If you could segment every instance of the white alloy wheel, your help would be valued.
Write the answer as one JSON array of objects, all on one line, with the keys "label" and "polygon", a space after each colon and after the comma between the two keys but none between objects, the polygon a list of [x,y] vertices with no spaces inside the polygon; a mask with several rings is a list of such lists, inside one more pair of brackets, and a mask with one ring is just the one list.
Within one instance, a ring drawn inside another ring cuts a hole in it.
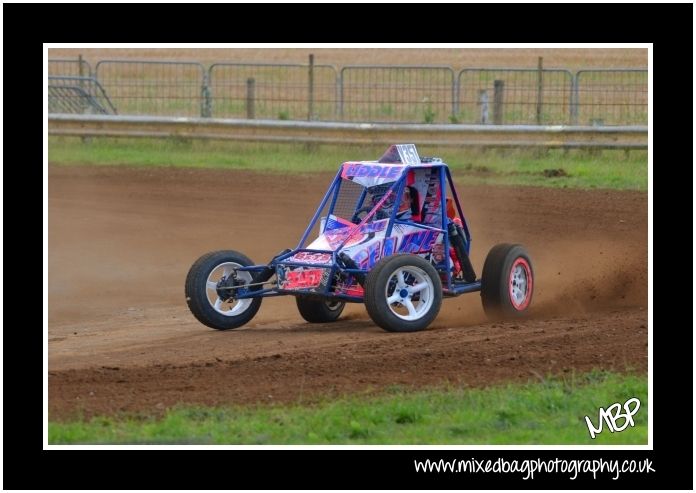
[{"label": "white alloy wheel", "polygon": [[426,315],[432,306],[434,287],[431,278],[421,269],[414,266],[406,266],[396,269],[389,277],[389,281],[385,287],[385,297],[391,312],[401,319],[409,321],[417,320]]},{"label": "white alloy wheel", "polygon": [[[227,278],[237,269],[243,265],[232,262],[225,262],[213,268],[208,277],[206,284],[206,292],[209,303],[214,310],[224,316],[236,316],[244,312],[251,305],[252,299],[249,298],[245,299],[226,301],[220,298],[217,291],[217,284],[223,277]],[[250,272],[246,271],[236,271],[237,279],[251,284],[252,277]],[[229,290],[233,297],[236,290]]]}]

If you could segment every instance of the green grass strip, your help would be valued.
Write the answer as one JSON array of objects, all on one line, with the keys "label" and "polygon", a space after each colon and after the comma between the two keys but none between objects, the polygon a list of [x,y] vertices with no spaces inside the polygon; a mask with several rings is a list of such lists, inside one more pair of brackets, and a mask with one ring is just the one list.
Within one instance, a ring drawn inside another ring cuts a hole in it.
[{"label": "green grass strip", "polygon": [[[443,388],[412,392],[396,387],[377,397],[352,396],[311,405],[228,407],[183,407],[170,410],[163,418],[133,417],[98,417],[85,422],[49,423],[49,443],[54,444],[459,444],[580,444],[589,445],[612,444],[647,444],[648,424],[647,380],[645,376],[624,375],[596,371],[586,374],[551,378],[533,383],[498,386],[483,389]],[[635,426],[612,434],[604,424],[604,430],[594,441],[590,438],[584,416],[588,415],[596,427],[600,408],[623,402],[633,397],[640,399],[641,407],[634,416]]]},{"label": "green grass strip", "polygon": [[[129,139],[97,138],[49,137],[49,162],[60,165],[88,164],[96,165],[165,166],[201,168],[243,169],[264,172],[300,173],[321,171],[335,172],[341,162],[352,160],[370,160],[379,158],[385,150],[385,146],[354,146],[248,143],[178,139]],[[615,151],[559,150],[481,149],[419,146],[419,152],[425,156],[438,156],[450,165],[456,180],[461,184],[520,185],[555,187],[647,190],[648,164],[646,151]]]}]

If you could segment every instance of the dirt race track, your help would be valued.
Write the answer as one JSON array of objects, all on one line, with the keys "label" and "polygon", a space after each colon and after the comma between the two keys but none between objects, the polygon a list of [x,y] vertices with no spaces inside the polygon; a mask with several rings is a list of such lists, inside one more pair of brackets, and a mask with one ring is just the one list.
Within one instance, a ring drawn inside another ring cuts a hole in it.
[{"label": "dirt race track", "polygon": [[49,416],[51,420],[124,412],[156,414],[177,403],[224,404],[303,402],[349,393],[373,393],[394,385],[419,387],[447,382],[479,387],[506,381],[522,381],[595,368],[641,372],[647,370],[647,193],[529,188],[459,187],[473,235],[472,260],[479,276],[486,253],[497,242],[525,243],[534,261],[536,281],[531,319],[494,324],[485,320],[478,293],[444,301],[441,313],[429,330],[411,334],[388,334],[372,324],[362,305],[349,305],[342,320],[333,324],[307,324],[299,317],[293,297],[267,298],[250,326],[221,333],[199,324],[188,311],[183,294],[184,277],[195,258],[212,249],[237,249],[262,264],[283,248],[295,246],[332,176],[328,174],[305,177],[255,174],[241,171],[111,167],[49,167],[49,330]]}]

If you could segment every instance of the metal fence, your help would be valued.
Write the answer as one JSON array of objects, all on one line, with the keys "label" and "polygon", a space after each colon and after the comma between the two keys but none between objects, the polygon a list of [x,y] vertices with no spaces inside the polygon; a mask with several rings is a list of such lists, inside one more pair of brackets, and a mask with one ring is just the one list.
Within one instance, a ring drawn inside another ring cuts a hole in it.
[{"label": "metal fence", "polygon": [[197,62],[184,62],[103,60],[96,64],[95,72],[96,76],[121,114],[163,115],[172,116],[202,116],[205,111],[205,88],[204,84],[205,68]]},{"label": "metal fence", "polygon": [[59,59],[48,59],[48,76],[67,76],[88,77],[92,77],[92,69],[90,64],[80,57],[75,59],[67,59],[63,58]]},{"label": "metal fence", "polygon": [[218,63],[211,66],[208,72],[210,115],[216,117],[249,117],[265,119],[294,120],[335,120],[337,116],[337,74],[335,68],[329,65],[299,64],[270,64]]},{"label": "metal fence", "polygon": [[577,73],[575,86],[577,115],[575,122],[597,125],[639,124],[646,124],[648,120],[648,75],[647,70],[627,70],[582,70]]},{"label": "metal fence", "polygon": [[501,69],[478,69],[463,69],[458,75],[458,103],[455,114],[456,120],[462,123],[499,124],[570,124],[570,115],[573,75],[567,70]]},{"label": "metal fence", "polygon": [[604,126],[475,125],[379,123],[374,124],[335,122],[226,119],[191,117],[77,115],[53,114],[48,117],[48,135],[148,138],[204,139],[255,142],[374,145],[385,145],[397,141],[413,141],[421,145],[487,148],[501,148],[622,149],[627,150],[648,148],[648,126]]},{"label": "metal fence", "polygon": [[[288,120],[307,120],[390,123],[442,123],[562,125],[623,125],[648,124],[648,71],[643,69],[582,70],[574,74],[567,70],[537,67],[533,69],[487,68],[465,68],[457,73],[449,66],[345,66],[339,70],[330,65],[315,65],[311,56],[309,64],[217,63],[207,68],[196,62],[105,60],[97,62],[93,73],[119,114]],[[90,65],[80,58],[49,60],[49,75],[93,74]]]},{"label": "metal fence", "polygon": [[48,113],[94,114],[116,114],[116,110],[102,87],[96,79],[89,77],[55,76],[49,76],[48,91]]},{"label": "metal fence", "polygon": [[346,66],[340,71],[339,114],[341,120],[350,121],[435,123],[448,122],[454,107],[454,71],[448,66]]}]

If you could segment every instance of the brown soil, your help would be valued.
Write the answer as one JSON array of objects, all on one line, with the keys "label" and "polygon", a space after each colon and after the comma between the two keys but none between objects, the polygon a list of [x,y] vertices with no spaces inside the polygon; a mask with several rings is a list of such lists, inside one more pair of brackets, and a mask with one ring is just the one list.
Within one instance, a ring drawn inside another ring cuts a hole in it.
[{"label": "brown soil", "polygon": [[248,326],[223,333],[202,326],[189,314],[183,295],[184,278],[192,262],[204,252],[219,249],[239,249],[260,264],[284,248],[294,246],[332,176],[325,173],[312,178],[232,171],[159,168],[49,166],[49,342],[49,415],[52,420],[121,412],[158,413],[177,403],[232,404],[309,401],[345,393],[372,393],[393,385],[416,387],[446,383],[480,386],[598,368],[644,372],[647,367],[647,194],[630,192],[494,187],[458,187],[473,233],[472,261],[479,274],[487,251],[499,241],[525,243],[535,264],[536,282],[531,320],[490,324],[484,317],[478,293],[444,301],[440,316],[427,331],[411,334],[388,334],[372,324],[362,305],[349,305],[342,320],[333,324],[306,324],[300,317],[291,296],[264,300],[260,312]]},{"label": "brown soil", "polygon": [[197,61],[206,65],[214,63],[253,62],[286,63],[308,63],[308,55],[313,52],[316,64],[331,64],[339,67],[352,64],[385,64],[428,65],[437,64],[448,65],[457,70],[467,67],[503,67],[536,68],[540,56],[544,58],[544,66],[548,68],[564,68],[574,70],[592,68],[648,68],[648,49],[602,48],[527,48],[517,49],[507,48],[487,49],[465,48],[392,49],[376,48],[359,49],[319,48],[246,48],[242,49],[222,48],[184,48],[180,49],[164,48],[135,49],[129,48],[57,48],[48,50],[49,58],[76,58],[80,55],[94,67],[99,60],[110,59],[171,60]]}]

